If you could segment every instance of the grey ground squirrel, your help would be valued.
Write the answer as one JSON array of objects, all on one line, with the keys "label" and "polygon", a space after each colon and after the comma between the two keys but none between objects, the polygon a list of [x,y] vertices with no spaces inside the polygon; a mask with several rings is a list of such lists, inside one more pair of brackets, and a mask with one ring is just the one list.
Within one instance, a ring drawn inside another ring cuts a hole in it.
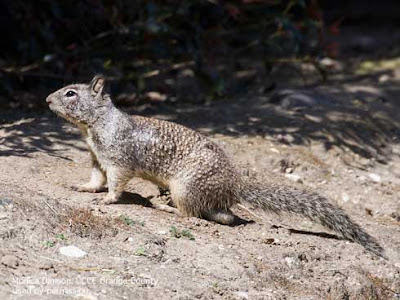
[{"label": "grey ground squirrel", "polygon": [[100,192],[108,184],[108,195],[99,203],[106,204],[116,202],[122,193],[127,182],[136,175],[150,181],[163,188],[170,190],[173,205],[158,205],[159,209],[185,216],[200,217],[223,224],[233,224],[235,216],[230,209],[235,203],[244,203],[252,207],[277,213],[289,213],[299,215],[320,223],[346,239],[357,242],[376,255],[383,256],[383,248],[341,209],[335,206],[320,194],[282,185],[272,185],[249,181],[241,177],[225,154],[219,147],[204,136],[188,128],[171,122],[134,115],[130,116],[115,107],[109,95],[104,92],[105,78],[99,75],[94,77],[90,84],[75,84],[67,86],[49,95],[46,100],[51,110],[60,116],[77,125],[88,145],[91,155],[93,168],[90,182],[75,188],[79,191]]}]

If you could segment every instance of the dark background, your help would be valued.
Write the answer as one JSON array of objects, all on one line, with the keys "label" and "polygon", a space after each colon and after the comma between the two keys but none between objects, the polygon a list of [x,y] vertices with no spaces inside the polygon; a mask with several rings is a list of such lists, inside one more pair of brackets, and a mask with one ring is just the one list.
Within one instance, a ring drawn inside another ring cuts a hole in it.
[{"label": "dark background", "polygon": [[264,92],[272,91],[277,83],[273,80],[265,81],[277,65],[303,61],[314,65],[320,73],[321,82],[330,79],[318,63],[319,59],[326,57],[343,60],[368,56],[374,58],[399,56],[399,41],[400,1],[394,1],[291,1],[269,0],[216,1],[120,1],[116,0],[58,1],[43,0],[37,1],[0,1],[0,25],[2,29],[2,43],[0,55],[0,108],[5,109],[34,110],[45,107],[44,98],[51,91],[71,82],[86,82],[96,73],[104,73],[110,79],[115,100],[121,105],[134,105],[149,101],[153,103],[181,103],[193,102],[199,104],[229,98],[245,93],[261,85]]}]

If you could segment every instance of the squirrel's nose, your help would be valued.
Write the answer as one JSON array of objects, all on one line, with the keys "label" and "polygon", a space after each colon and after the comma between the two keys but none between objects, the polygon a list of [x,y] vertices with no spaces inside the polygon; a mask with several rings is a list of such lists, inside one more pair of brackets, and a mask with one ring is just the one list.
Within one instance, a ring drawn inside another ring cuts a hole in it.
[{"label": "squirrel's nose", "polygon": [[48,98],[47,96],[46,101],[49,105],[51,102],[52,102],[49,96]]}]

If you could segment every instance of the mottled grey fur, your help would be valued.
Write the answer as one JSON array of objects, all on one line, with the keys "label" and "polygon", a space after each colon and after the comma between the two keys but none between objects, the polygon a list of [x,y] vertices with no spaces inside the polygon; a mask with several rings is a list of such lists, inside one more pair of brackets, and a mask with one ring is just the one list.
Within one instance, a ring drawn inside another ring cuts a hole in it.
[{"label": "mottled grey fur", "polygon": [[244,202],[261,209],[281,213],[290,213],[299,215],[320,223],[345,238],[359,243],[372,252],[382,256],[383,250],[377,242],[348,217],[344,211],[328,202],[325,198],[315,193],[284,186],[265,185],[247,182],[241,177],[225,154],[219,147],[202,135],[181,125],[161,120],[136,116],[130,116],[117,109],[113,104],[109,95],[103,92],[105,79],[97,75],[90,84],[76,84],[65,87],[49,95],[47,99],[50,109],[79,127],[89,146],[93,165],[92,177],[89,183],[76,187],[78,191],[100,192],[107,182],[109,192],[102,203],[107,204],[117,201],[128,181],[136,175],[151,181],[161,187],[170,189],[174,208],[163,204],[158,208],[186,216],[202,217],[224,224],[231,224],[235,219],[229,207],[237,203]]}]

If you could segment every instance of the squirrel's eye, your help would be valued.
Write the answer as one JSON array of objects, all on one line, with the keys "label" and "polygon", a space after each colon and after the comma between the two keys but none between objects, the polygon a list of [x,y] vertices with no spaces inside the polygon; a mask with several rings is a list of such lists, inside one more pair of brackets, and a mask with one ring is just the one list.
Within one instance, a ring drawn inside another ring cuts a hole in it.
[{"label": "squirrel's eye", "polygon": [[66,94],[67,97],[72,97],[76,95],[76,92],[72,91],[68,91]]}]

